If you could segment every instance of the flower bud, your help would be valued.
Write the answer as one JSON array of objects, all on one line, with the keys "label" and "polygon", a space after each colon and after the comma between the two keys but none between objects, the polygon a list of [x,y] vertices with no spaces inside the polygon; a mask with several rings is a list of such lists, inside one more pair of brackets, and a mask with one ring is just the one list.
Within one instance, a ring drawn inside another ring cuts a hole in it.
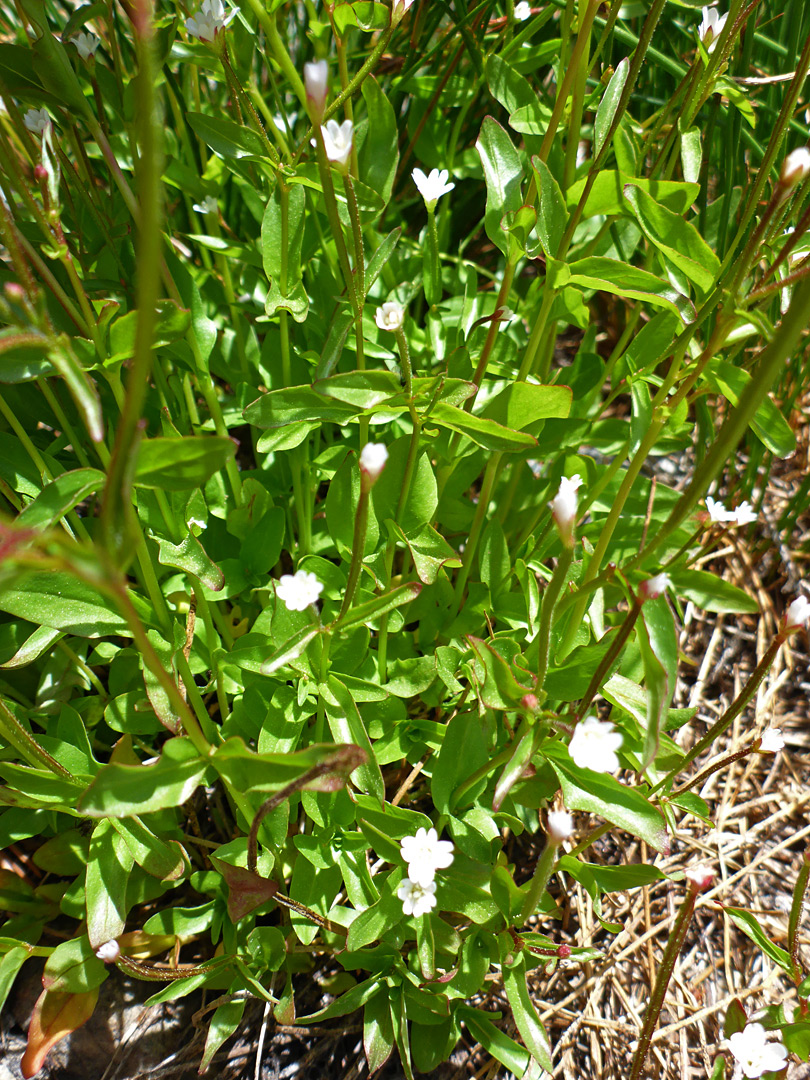
[{"label": "flower bud", "polygon": [[34,166],[34,175],[37,181],[41,182],[48,179],[48,170],[40,162]]},{"label": "flower bud", "polygon": [[413,4],[414,0],[394,0],[391,11],[391,26],[396,27]]},{"label": "flower bud", "polygon": [[95,952],[96,957],[106,963],[115,963],[119,956],[121,951],[118,942],[114,939],[101,945]]},{"label": "flower bud", "polygon": [[697,864],[685,872],[685,877],[691,888],[696,892],[703,892],[707,890],[712,886],[715,876],[713,869],[703,864]]},{"label": "flower bud", "polygon": [[550,841],[557,844],[570,837],[574,830],[574,823],[572,815],[566,811],[550,811],[547,816],[547,832]]},{"label": "flower bud", "polygon": [[578,504],[577,490],[581,486],[582,481],[579,475],[575,474],[572,478],[563,477],[557,494],[549,505],[561,535],[564,544],[568,547],[573,547],[574,540],[573,531],[577,516]]},{"label": "flower bud", "polygon": [[540,703],[536,695],[532,693],[528,693],[522,697],[520,703],[522,708],[533,713],[539,708]]},{"label": "flower bud", "polygon": [[800,595],[791,602],[784,617],[784,624],[787,631],[797,630],[806,625],[810,617],[810,602],[804,595]]},{"label": "flower bud", "polygon": [[323,117],[328,91],[328,63],[324,60],[304,63],[304,79],[310,114],[314,123],[320,123]]},{"label": "flower bud", "polygon": [[388,458],[388,451],[385,445],[381,443],[367,443],[361,452],[359,460],[360,469],[369,487],[373,486],[384,468]]},{"label": "flower bud", "polygon": [[784,191],[783,198],[793,188],[810,176],[810,150],[804,146],[791,152],[784,160],[779,179],[779,185]]},{"label": "flower bud", "polygon": [[648,599],[654,599],[662,595],[667,589],[672,587],[672,582],[668,575],[663,572],[641,583],[640,590],[640,595],[643,602]]}]

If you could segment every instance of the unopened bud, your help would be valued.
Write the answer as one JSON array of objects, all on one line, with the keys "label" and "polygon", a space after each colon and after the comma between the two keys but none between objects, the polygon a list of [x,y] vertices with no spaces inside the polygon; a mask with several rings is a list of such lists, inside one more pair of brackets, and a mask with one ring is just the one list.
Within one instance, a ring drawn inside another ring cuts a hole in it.
[{"label": "unopened bud", "polygon": [[641,600],[654,599],[662,595],[667,589],[672,587],[672,581],[666,573],[663,572],[641,583],[640,590]]},{"label": "unopened bud", "polygon": [[784,160],[779,179],[779,185],[784,191],[783,198],[787,192],[810,176],[810,150],[804,146],[791,152]]},{"label": "unopened bud", "polygon": [[34,166],[34,175],[37,181],[41,182],[47,180],[48,176],[48,171],[45,166],[40,163]]},{"label": "unopened bud", "polygon": [[359,463],[361,471],[365,476],[369,488],[374,484],[385,467],[388,457],[387,447],[381,443],[366,443],[360,455]]},{"label": "unopened bud", "polygon": [[685,872],[685,878],[695,892],[703,892],[707,890],[712,886],[715,876],[713,869],[703,864],[698,864]]},{"label": "unopened bud", "polygon": [[328,91],[328,63],[324,60],[304,63],[304,79],[307,97],[313,122],[320,123],[323,117]]},{"label": "unopened bud", "polygon": [[539,707],[539,701],[536,695],[532,693],[528,693],[521,698],[521,707],[530,712],[535,712]]},{"label": "unopened bud", "polygon": [[114,963],[120,955],[121,950],[117,941],[113,939],[101,945],[95,952],[96,957],[106,963]]},{"label": "unopened bud", "polygon": [[17,282],[6,282],[4,286],[4,292],[8,300],[17,303],[22,302],[25,298],[25,292],[22,286]]},{"label": "unopened bud", "polygon": [[391,26],[396,27],[413,4],[415,0],[394,0],[391,11]]}]

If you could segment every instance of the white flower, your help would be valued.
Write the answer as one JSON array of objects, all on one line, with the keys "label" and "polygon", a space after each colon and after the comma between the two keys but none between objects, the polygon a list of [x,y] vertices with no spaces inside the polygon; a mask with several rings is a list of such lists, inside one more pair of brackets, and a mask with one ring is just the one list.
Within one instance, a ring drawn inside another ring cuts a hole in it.
[{"label": "white flower", "polygon": [[299,570],[293,575],[282,575],[276,586],[276,594],[290,611],[302,611],[317,601],[323,589],[323,584],[319,581],[314,573]]},{"label": "white flower", "polygon": [[810,603],[805,596],[801,595],[792,601],[787,610],[785,617],[786,627],[789,628],[804,626],[810,618]]},{"label": "white flower", "polygon": [[641,594],[644,599],[654,599],[662,595],[667,589],[672,587],[672,583],[668,574],[662,572],[649,579],[641,583],[640,590]]},{"label": "white flower", "polygon": [[353,124],[351,120],[345,120],[339,125],[334,119],[330,119],[321,129],[326,155],[328,159],[342,166],[346,165],[352,150],[353,134]]},{"label": "white flower", "polygon": [[433,169],[428,176],[420,168],[415,168],[412,173],[413,180],[424,200],[429,211],[433,210],[439,198],[443,195],[454,189],[455,185],[453,182],[448,183],[449,174],[448,170],[441,170]]},{"label": "white flower", "polygon": [[375,322],[380,329],[395,332],[403,327],[405,315],[405,309],[400,304],[390,301],[377,308],[375,315]]},{"label": "white flower", "polygon": [[726,509],[725,505],[721,502],[712,498],[711,496],[707,496],[705,501],[711,522],[725,523],[734,520],[734,513]]},{"label": "white flower", "polygon": [[91,33],[87,32],[81,32],[72,38],[82,60],[87,61],[95,52],[99,44],[99,39]]},{"label": "white flower", "polygon": [[389,455],[387,448],[383,443],[367,443],[361,452],[359,460],[360,468],[368,474],[372,479],[376,479],[380,474],[384,468]]},{"label": "white flower", "polygon": [[781,733],[781,729],[769,727],[763,733],[760,740],[760,751],[764,753],[776,753],[784,749],[785,743]]},{"label": "white flower", "polygon": [[714,881],[715,874],[712,868],[704,864],[698,864],[686,870],[685,875],[686,880],[700,892],[704,891],[710,888]]},{"label": "white flower", "polygon": [[24,122],[27,129],[33,133],[41,136],[48,125],[51,124],[51,119],[47,109],[43,108],[38,110],[31,108],[24,114]]},{"label": "white flower", "polygon": [[304,79],[307,97],[312,103],[316,118],[322,118],[328,91],[328,85],[329,71],[326,59],[304,63]]},{"label": "white flower", "polygon": [[556,522],[562,534],[564,542],[568,544],[573,544],[573,526],[577,517],[578,499],[577,492],[582,483],[581,477],[577,473],[572,478],[563,477],[557,494],[549,505],[551,509]]},{"label": "white flower", "polygon": [[562,811],[550,811],[547,817],[548,834],[550,839],[554,842],[558,843],[570,837],[574,829],[574,821],[572,815],[563,809]]},{"label": "white flower", "polygon": [[202,6],[194,17],[190,17],[185,20],[185,27],[189,34],[204,41],[213,41],[217,33],[226,27],[236,14],[236,8],[227,13],[222,0],[203,0]]},{"label": "white flower", "polygon": [[743,501],[732,514],[733,518],[738,526],[745,526],[757,520],[757,515],[749,501]]},{"label": "white flower", "polygon": [[728,13],[720,16],[716,8],[702,7],[702,19],[698,31],[700,38],[707,47],[709,53],[713,52],[722,31],[728,18]]},{"label": "white flower", "polygon": [[791,188],[808,177],[810,173],[810,150],[806,147],[801,147],[791,152],[784,160],[780,174],[780,184],[786,188]]},{"label": "white flower", "polygon": [[112,963],[116,961],[120,954],[120,947],[117,941],[114,939],[101,945],[95,952],[96,957],[106,963]]},{"label": "white flower", "polygon": [[205,197],[202,203],[197,203],[193,205],[193,210],[201,214],[216,213],[218,212],[218,203],[216,197],[210,195]]},{"label": "white flower", "polygon": [[619,766],[619,760],[616,751],[621,747],[623,739],[621,734],[615,731],[615,725],[611,722],[601,722],[596,717],[588,716],[577,725],[568,748],[571,758],[578,767],[591,769],[596,772],[615,772]]},{"label": "white flower", "polygon": [[415,835],[402,838],[400,849],[402,858],[408,865],[408,877],[411,884],[427,888],[433,882],[436,870],[448,868],[453,862],[453,844],[449,841],[440,840],[434,827],[427,830],[423,827],[418,829]]},{"label": "white flower", "polygon": [[436,883],[432,881],[424,885],[415,882],[408,877],[398,885],[397,896],[402,901],[404,914],[417,917],[427,913],[437,905],[436,895]]},{"label": "white flower", "polygon": [[768,1042],[768,1034],[761,1023],[750,1023],[742,1031],[733,1033],[728,1040],[728,1048],[741,1067],[745,1078],[759,1078],[766,1072],[779,1071],[785,1067],[788,1051],[780,1041]]},{"label": "white flower", "polygon": [[520,2],[515,5],[514,14],[515,19],[519,21],[524,21],[531,17],[532,11],[530,4],[525,0],[520,0]]}]

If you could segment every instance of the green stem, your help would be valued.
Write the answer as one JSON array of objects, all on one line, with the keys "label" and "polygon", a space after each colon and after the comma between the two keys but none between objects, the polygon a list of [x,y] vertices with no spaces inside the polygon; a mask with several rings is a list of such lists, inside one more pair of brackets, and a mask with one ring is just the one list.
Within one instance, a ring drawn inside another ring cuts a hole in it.
[{"label": "green stem", "polygon": [[553,616],[573,558],[574,548],[564,545],[551,578],[544,591],[539,614],[538,641],[538,671],[537,688],[538,692],[542,690],[548,668],[548,664]]},{"label": "green stem", "polygon": [[361,318],[363,305],[366,296],[365,279],[365,260],[363,236],[359,208],[351,175],[347,172],[343,177],[344,189],[346,194],[353,236],[355,289]]},{"label": "green stem", "polygon": [[605,676],[612,665],[616,660],[630,635],[641,611],[643,601],[635,597],[633,606],[618,631],[608,651],[600,662],[576,710],[576,715],[578,719],[582,718],[598,690]]},{"label": "green stem", "polygon": [[71,773],[42,748],[18,720],[0,697],[0,736],[7,745],[14,748],[20,756],[35,768],[39,769],[43,767],[61,778],[75,782]]},{"label": "green stem", "polygon": [[519,918],[519,925],[524,925],[535,912],[546,888],[556,862],[559,843],[554,841],[548,834],[546,845],[537,863]]},{"label": "green stem", "polygon": [[803,970],[800,958],[800,941],[798,933],[802,915],[805,908],[805,899],[810,881],[810,848],[806,848],[803,854],[801,864],[794,889],[788,924],[788,950],[790,954],[793,968],[793,975],[797,985],[803,980]]},{"label": "green stem", "polygon": [[364,477],[361,472],[361,487],[355,520],[352,547],[352,555],[345,595],[336,621],[340,621],[351,608],[361,571],[364,553],[368,519],[370,489],[367,485]]},{"label": "green stem", "polygon": [[467,581],[476,552],[485,517],[486,517],[494,483],[503,456],[502,452],[497,452],[491,458],[486,468],[470,533],[462,558],[462,565],[458,572],[454,593],[454,605],[456,610],[460,609]]}]

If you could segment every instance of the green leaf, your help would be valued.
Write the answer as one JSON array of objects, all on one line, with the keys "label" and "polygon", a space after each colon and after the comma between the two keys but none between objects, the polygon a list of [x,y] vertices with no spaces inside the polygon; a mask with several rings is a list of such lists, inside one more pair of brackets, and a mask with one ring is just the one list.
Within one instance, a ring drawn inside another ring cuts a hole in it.
[{"label": "green leaf", "polygon": [[4,1007],[17,975],[23,963],[31,955],[29,949],[21,945],[10,948],[0,959],[0,1011]]},{"label": "green leaf", "polygon": [[[367,126],[364,137],[362,123],[360,129],[358,160],[359,176],[363,183],[381,196],[384,208],[390,200],[399,159],[397,122],[393,107],[387,95],[373,76],[369,76],[362,82],[361,91],[366,106]],[[385,5],[378,4],[374,7],[383,9],[386,19]]]},{"label": "green leaf", "polygon": [[507,213],[518,211],[522,204],[521,190],[522,170],[520,158],[506,130],[491,117],[487,116],[483,122],[476,146],[483,167],[487,190],[487,199],[485,215],[485,229],[490,240],[506,255],[509,250],[509,241],[500,223]]},{"label": "green leaf", "polygon": [[177,546],[164,538],[156,537],[159,563],[180,569],[198,578],[207,589],[216,592],[221,591],[225,583],[224,573],[208,556],[197,537],[189,531],[185,538]]},{"label": "green leaf", "polygon": [[[630,215],[630,207],[624,192],[625,185],[630,183],[648,193],[656,202],[677,214],[684,214],[700,194],[700,184],[671,181],[649,180],[634,178],[616,170],[601,169],[590,190],[583,212],[583,218],[597,216]],[[578,205],[588,179],[582,178],[566,189],[566,205],[570,211]]]},{"label": "green leaf", "polygon": [[181,806],[200,784],[210,762],[202,758],[187,737],[176,737],[164,743],[158,761],[150,765],[134,765],[111,763],[103,767],[80,800],[80,812],[90,817],[127,817]]},{"label": "green leaf", "polygon": [[531,1058],[522,1046],[508,1036],[488,1018],[492,1015],[484,1010],[461,1006],[457,1012],[457,1018],[464,1023],[474,1040],[478,1043],[494,1058],[517,1077],[523,1077],[526,1073]]},{"label": "green leaf", "polygon": [[335,628],[343,630],[355,625],[364,624],[375,621],[385,614],[414,600],[422,590],[422,585],[418,582],[412,582],[396,587],[392,590],[363,604],[351,608],[343,618],[335,624]]},{"label": "green leaf", "polygon": [[441,535],[432,526],[425,524],[408,538],[397,523],[388,518],[386,524],[390,532],[406,544],[414,561],[414,567],[419,578],[425,584],[434,584],[442,567],[453,568],[462,566],[462,560]]},{"label": "green leaf", "polygon": [[189,865],[184,849],[179,842],[171,840],[165,841],[159,838],[136,816],[125,819],[110,819],[110,823],[118,834],[122,838],[134,861],[151,876],[162,881],[174,881],[182,877]]},{"label": "green leaf", "polygon": [[[181,339],[185,335],[192,323],[193,313],[171,300],[159,300],[155,307],[155,323],[152,341],[152,349],[161,348]],[[110,358],[105,362],[108,366],[115,361],[132,358],[134,352],[139,314],[137,310],[133,310],[115,320],[110,327]]]},{"label": "green leaf", "polygon": [[[752,430],[768,449],[777,457],[787,457],[794,452],[796,444],[795,435],[783,415],[768,394],[763,401],[750,424]],[[721,393],[736,407],[743,392],[752,377],[744,369],[736,367],[729,362],[713,359],[706,369],[704,377],[713,387]]]},{"label": "green leaf", "polygon": [[356,27],[366,32],[372,32],[386,29],[390,20],[389,10],[386,4],[372,0],[345,0],[336,4],[333,17],[338,31],[342,36],[348,27]]},{"label": "green leaf", "polygon": [[289,785],[298,783],[310,790],[331,792],[343,787],[349,774],[365,762],[364,750],[352,745],[315,745],[293,753],[258,753],[248,748],[240,737],[231,737],[219,746],[208,761],[234,790],[245,792],[273,793]]},{"label": "green leaf", "polygon": [[319,627],[314,625],[305,625],[293,635],[265,661],[261,665],[261,672],[267,675],[271,674],[302,655],[311,641],[320,633]]},{"label": "green leaf", "polygon": [[728,906],[723,906],[723,913],[728,916],[740,930],[744,933],[775,963],[792,978],[793,974],[793,965],[789,953],[773,943],[767,935],[754,915],[750,912],[744,909]]},{"label": "green leaf", "polygon": [[67,338],[63,336],[48,350],[48,356],[54,367],[65,382],[91,439],[98,444],[104,437],[104,426],[100,399],[95,384],[81,366]]},{"label": "green leaf", "polygon": [[504,961],[502,968],[504,986],[516,1027],[532,1057],[543,1068],[550,1072],[554,1068],[551,1057],[551,1050],[547,1034],[529,994],[526,978],[526,957],[524,952],[513,966]]},{"label": "green leaf", "polygon": [[364,724],[354,700],[344,684],[331,674],[326,685],[320,687],[331,733],[336,742],[354,744],[365,751],[367,760],[352,773],[352,781],[360,790],[373,797],[382,805],[385,801],[385,784]]},{"label": "green leaf", "polygon": [[542,421],[548,418],[566,418],[569,414],[572,401],[572,392],[568,386],[546,386],[517,381],[509,384],[489,398],[481,415],[515,431],[526,431],[535,436],[542,427]]},{"label": "green leaf", "polygon": [[363,1041],[366,1058],[370,1075],[378,1071],[390,1057],[394,1044],[394,1040],[387,987],[383,984],[381,991],[366,1002],[364,1009],[363,1026]]},{"label": "green leaf", "polygon": [[[303,238],[306,202],[306,192],[300,184],[285,185],[283,191],[281,180],[275,187],[267,204],[262,221],[261,232],[261,243],[263,266],[268,278],[275,280],[280,285],[282,269],[286,267],[287,281],[286,296],[301,279],[301,249]],[[286,252],[283,246],[286,238]]]},{"label": "green leaf", "polygon": [[389,456],[385,468],[372,489],[372,501],[376,518],[380,522],[394,518],[409,537],[434,518],[438,502],[438,493],[436,477],[428,454],[424,452],[418,453],[412,475],[408,499],[400,509],[399,505],[406,473],[411,440],[409,436],[402,436],[388,445]]},{"label": "green leaf", "polygon": [[223,118],[191,111],[184,114],[193,131],[216,153],[223,157],[238,159],[244,157],[267,158],[267,150],[260,135],[252,129]]},{"label": "green leaf", "polygon": [[275,428],[282,427],[302,421],[329,421],[344,423],[358,414],[360,410],[333,399],[327,399],[308,386],[297,386],[268,392],[249,405],[244,411],[245,421],[259,428]]},{"label": "green leaf", "polygon": [[403,918],[402,902],[395,893],[403,874],[402,870],[398,867],[388,874],[380,890],[380,899],[358,915],[349,928],[346,947],[351,951],[356,951],[381,939],[389,929],[399,924]]},{"label": "green leaf", "polygon": [[697,607],[708,612],[716,612],[756,614],[760,611],[756,599],[740,588],[711,573],[705,571],[689,569],[669,572],[676,593],[694,602]]},{"label": "green leaf", "polygon": [[81,468],[63,473],[47,484],[39,495],[23,509],[17,519],[18,524],[27,528],[48,528],[53,526],[71,510],[90,495],[103,488],[105,480],[105,474],[93,468]]},{"label": "green leaf", "polygon": [[537,233],[546,256],[556,259],[568,220],[568,212],[559,186],[543,159],[534,156],[531,163],[535,176],[538,193],[538,208]]},{"label": "green leaf", "polygon": [[577,767],[570,759],[566,748],[557,742],[544,745],[542,752],[556,772],[562,787],[565,805],[570,810],[583,810],[600,816],[644,840],[658,852],[669,851],[669,840],[664,819],[639,790],[622,785],[611,775]]},{"label": "green leaf", "polygon": [[[366,296],[371,289],[390,258],[401,236],[402,228],[398,226],[388,234],[371,256],[368,262],[365,275]],[[349,315],[349,325],[353,322],[352,316]],[[322,374],[319,367],[318,374]]]},{"label": "green leaf", "polygon": [[536,439],[528,434],[513,430],[487,418],[473,415],[457,407],[441,401],[435,405],[429,421],[465,435],[477,444],[489,450],[507,452],[531,448],[536,445]]},{"label": "green leaf", "polygon": [[568,284],[599,290],[619,296],[644,300],[653,306],[666,308],[678,314],[684,324],[692,323],[696,314],[692,302],[663,280],[646,271],[622,261],[598,256],[590,256],[568,264],[569,275]]},{"label": "green leaf", "polygon": [[90,638],[112,635],[131,636],[128,625],[110,600],[97,590],[67,573],[56,570],[25,572],[15,577],[14,582],[0,588],[0,609],[36,624]]},{"label": "green leaf", "polygon": [[[467,634],[467,639],[471,646],[475,655],[474,670],[476,689],[480,699],[487,708],[514,710],[519,706],[521,700],[526,694],[534,691],[535,680],[529,672],[518,668],[516,677],[515,667],[493,646],[498,642],[487,642]],[[512,641],[505,641],[504,646],[512,645]],[[518,677],[525,681],[519,682]]]},{"label": "green leaf", "polygon": [[168,438],[160,437],[140,441],[135,477],[135,483],[147,487],[159,488],[165,491],[185,491],[201,487],[235,455],[236,446],[227,436],[187,436],[182,438]]},{"label": "green leaf", "polygon": [[599,157],[613,123],[630,70],[629,58],[625,57],[617,65],[597,109],[594,127],[594,157]]},{"label": "green leaf", "polygon": [[642,770],[646,769],[656,757],[660,741],[660,734],[674,693],[677,674],[678,646],[677,634],[672,613],[665,595],[648,600],[642,606],[638,637],[644,667],[647,696],[647,712],[645,730],[645,742],[641,765]]},{"label": "green leaf", "polygon": [[122,836],[114,829],[111,820],[102,820],[96,826],[92,835],[86,873],[85,888],[87,915],[87,932],[92,948],[97,949],[103,944],[119,937],[125,928],[127,909],[126,896],[128,879],[132,871],[134,859]]},{"label": "green leaf", "polygon": [[97,958],[86,933],[58,945],[48,958],[42,976],[43,988],[61,993],[82,993],[97,987],[107,978],[107,965]]},{"label": "green leaf", "polygon": [[228,1001],[217,1007],[212,1016],[206,1038],[205,1046],[199,1069],[200,1073],[204,1073],[214,1056],[223,1043],[235,1033],[241,1022],[247,1001],[243,998]]},{"label": "green leaf", "polygon": [[631,184],[625,187],[625,197],[645,235],[658,248],[665,260],[682,272],[697,288],[702,295],[707,294],[714,286],[719,274],[720,262],[717,256],[700,235],[694,225],[662,206],[639,186]]},{"label": "green leaf", "polygon": [[680,133],[680,153],[683,176],[685,181],[692,183],[698,183],[702,164],[701,130],[697,127],[692,127]]},{"label": "green leaf", "polygon": [[312,387],[317,393],[360,409],[366,410],[390,401],[396,397],[402,395],[402,384],[397,375],[386,370],[371,370],[337,374],[313,382]]}]

